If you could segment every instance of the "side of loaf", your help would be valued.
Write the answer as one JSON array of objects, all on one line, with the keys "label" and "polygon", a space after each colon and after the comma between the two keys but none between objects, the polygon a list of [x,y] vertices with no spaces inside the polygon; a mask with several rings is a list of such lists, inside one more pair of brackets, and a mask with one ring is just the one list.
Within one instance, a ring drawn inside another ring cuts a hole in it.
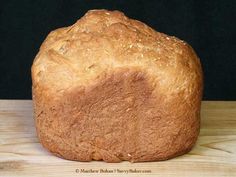
[{"label": "side of loaf", "polygon": [[200,61],[192,48],[186,43],[178,38],[157,32],[143,23],[129,18],[119,11],[97,10],[90,10],[72,26],[61,28],[51,32],[44,41],[32,65],[32,89],[34,105],[34,116],[38,137],[43,146],[55,155],[66,159],[82,161],[101,160],[112,162],[129,161],[134,162],[166,160],[187,153],[194,145],[198,137],[200,125],[200,109],[203,86],[203,79]]}]

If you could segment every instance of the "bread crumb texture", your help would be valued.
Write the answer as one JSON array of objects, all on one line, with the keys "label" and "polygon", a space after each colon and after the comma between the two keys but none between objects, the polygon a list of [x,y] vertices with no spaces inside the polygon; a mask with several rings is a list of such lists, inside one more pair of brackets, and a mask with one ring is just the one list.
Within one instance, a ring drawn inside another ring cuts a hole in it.
[{"label": "bread crumb texture", "polygon": [[41,46],[31,68],[33,84],[32,88],[34,104],[34,114],[38,136],[42,145],[54,154],[63,158],[80,161],[103,160],[107,162],[119,162],[125,160],[133,162],[165,160],[186,153],[193,147],[199,133],[200,111],[203,84],[202,77],[202,71],[199,59],[192,48],[182,40],[156,31],[139,21],[128,18],[122,12],[103,10],[90,10],[72,26],[56,29],[49,34]]}]

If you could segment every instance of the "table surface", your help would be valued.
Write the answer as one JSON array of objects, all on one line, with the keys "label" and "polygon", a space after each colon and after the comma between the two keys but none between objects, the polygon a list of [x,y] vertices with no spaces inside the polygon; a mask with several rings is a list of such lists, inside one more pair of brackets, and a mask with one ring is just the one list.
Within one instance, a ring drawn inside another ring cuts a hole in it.
[{"label": "table surface", "polygon": [[38,141],[36,136],[33,117],[32,104],[32,100],[0,100],[0,177],[29,176],[51,177],[68,176],[158,176],[163,177],[174,176],[189,177],[212,176],[210,177],[226,176],[231,177],[236,176],[236,102],[212,101],[203,101],[201,113],[201,128],[200,135],[196,144],[192,151],[182,156],[170,160],[158,162],[133,163],[125,162],[118,163],[92,162],[78,162],[61,159],[52,155],[44,149]]}]

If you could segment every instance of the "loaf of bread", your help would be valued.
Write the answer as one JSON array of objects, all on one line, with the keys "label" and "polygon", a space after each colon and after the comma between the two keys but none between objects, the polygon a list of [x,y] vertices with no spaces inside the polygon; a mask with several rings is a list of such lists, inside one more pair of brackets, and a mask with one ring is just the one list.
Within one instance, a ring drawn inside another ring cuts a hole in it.
[{"label": "loaf of bread", "polygon": [[82,161],[101,160],[112,162],[129,161],[133,162],[166,160],[187,153],[193,147],[199,134],[200,110],[203,84],[201,64],[193,49],[185,42],[175,37],[158,32],[139,21],[130,19],[118,11],[92,10],[87,12],[84,16],[71,26],[58,29],[51,32],[44,41],[32,65],[32,87],[34,107],[34,115],[38,137],[43,146],[55,155],[66,159]]}]

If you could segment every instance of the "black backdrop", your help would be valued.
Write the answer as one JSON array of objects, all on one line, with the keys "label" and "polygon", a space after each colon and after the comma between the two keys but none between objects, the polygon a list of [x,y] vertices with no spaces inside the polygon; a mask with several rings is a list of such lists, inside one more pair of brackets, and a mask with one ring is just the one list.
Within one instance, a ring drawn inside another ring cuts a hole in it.
[{"label": "black backdrop", "polygon": [[30,69],[33,59],[37,52],[40,45],[50,31],[59,27],[71,25],[89,9],[98,9],[100,8],[121,10],[128,16],[144,22],[155,29],[161,32],[176,36],[188,42],[194,48],[201,60],[205,77],[204,100],[236,100],[236,56],[234,50],[236,46],[236,1],[232,0],[214,0],[210,1],[190,0],[167,0],[169,1],[161,0],[157,1],[149,0],[110,0],[104,1],[96,0],[44,0],[30,0],[7,0],[5,1],[0,1],[0,92],[0,98],[5,99],[31,99],[31,82]]}]

